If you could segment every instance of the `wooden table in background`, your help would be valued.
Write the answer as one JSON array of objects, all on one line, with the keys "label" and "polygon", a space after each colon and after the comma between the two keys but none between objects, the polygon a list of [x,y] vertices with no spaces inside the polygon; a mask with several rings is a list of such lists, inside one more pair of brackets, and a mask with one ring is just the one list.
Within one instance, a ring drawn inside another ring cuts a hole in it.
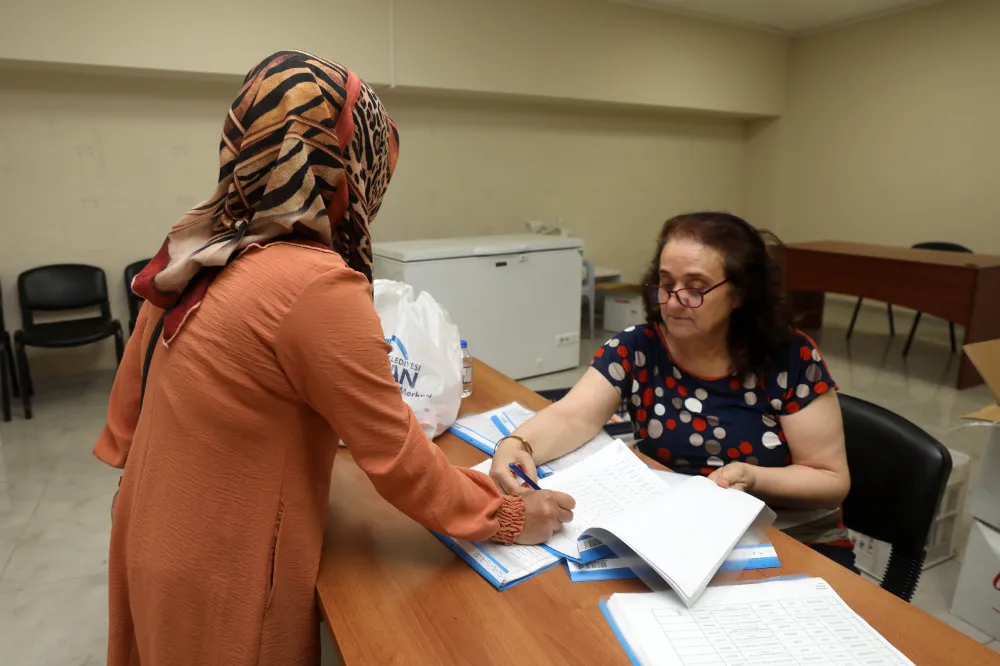
[{"label": "wooden table in background", "polygon": [[[500,593],[423,528],[383,501],[347,452],[341,450],[334,466],[331,503],[317,585],[318,601],[344,666],[376,666],[384,664],[431,666],[456,664],[509,666],[516,665],[628,666],[628,659],[597,606],[600,599],[616,592],[639,592],[648,589],[636,580],[571,583],[562,565]],[[741,578],[751,579],[800,573],[825,578],[848,604],[917,665],[997,665],[998,654],[773,529],[769,533],[783,566],[779,569],[742,572]],[[538,411],[547,401],[482,363],[475,364],[474,394],[463,402],[463,412],[484,412],[515,400]],[[455,464],[472,465],[486,456],[449,433],[437,441]]]},{"label": "wooden table in background", "polygon": [[[1000,338],[1000,257],[996,256],[903,248],[836,241],[818,241],[788,245],[785,249],[785,288],[791,293],[797,327],[815,329],[821,326],[825,292],[841,293],[903,306],[963,325],[965,329],[964,344]],[[962,351],[957,386],[960,390],[983,382],[969,359]]]}]

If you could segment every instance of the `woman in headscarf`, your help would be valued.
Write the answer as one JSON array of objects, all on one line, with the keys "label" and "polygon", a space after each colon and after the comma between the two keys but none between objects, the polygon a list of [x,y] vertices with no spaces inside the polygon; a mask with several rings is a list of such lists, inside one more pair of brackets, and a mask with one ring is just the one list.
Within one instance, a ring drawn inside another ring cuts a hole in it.
[{"label": "woman in headscarf", "polygon": [[372,257],[369,231],[396,163],[398,132],[372,90],[342,66],[301,52],[278,52],[250,71],[223,124],[218,185],[210,199],[183,216],[132,288],[146,299],[110,397],[108,422],[94,449],[98,459],[124,470],[113,512],[109,567],[109,666],[288,666],[318,664],[318,619],[314,597],[334,456],[341,438],[382,496],[422,525],[464,539],[528,543],[544,541],[571,516],[572,498],[543,490],[523,498],[501,495],[487,476],[452,466],[438,448],[429,443],[391,376],[386,344],[371,299]]}]

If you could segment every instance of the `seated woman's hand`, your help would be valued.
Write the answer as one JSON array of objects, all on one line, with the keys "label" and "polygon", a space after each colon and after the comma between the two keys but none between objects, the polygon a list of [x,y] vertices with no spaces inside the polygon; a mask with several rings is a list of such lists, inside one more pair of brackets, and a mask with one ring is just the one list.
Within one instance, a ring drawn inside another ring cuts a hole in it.
[{"label": "seated woman's hand", "polygon": [[546,542],[550,539],[554,532],[558,531],[563,523],[572,521],[573,517],[572,509],[575,508],[575,500],[569,495],[560,492],[545,490],[534,491],[530,490],[523,495],[525,510],[524,526],[522,532],[514,539],[517,544],[532,545]]},{"label": "seated woman's hand", "polygon": [[746,463],[735,461],[717,469],[708,476],[708,479],[715,481],[721,488],[730,488],[745,492],[751,492],[754,485],[754,466]]},{"label": "seated woman's hand", "polygon": [[536,482],[538,478],[536,467],[531,455],[526,452],[519,441],[515,439],[505,439],[498,444],[494,453],[492,466],[489,475],[500,490],[506,494],[523,495],[531,492],[530,488],[518,477],[509,468],[510,463],[515,463],[530,478]]}]

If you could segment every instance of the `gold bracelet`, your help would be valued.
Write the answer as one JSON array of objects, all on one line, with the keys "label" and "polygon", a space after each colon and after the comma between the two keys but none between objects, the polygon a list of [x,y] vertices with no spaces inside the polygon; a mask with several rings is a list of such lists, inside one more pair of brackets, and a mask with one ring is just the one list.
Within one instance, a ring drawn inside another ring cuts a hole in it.
[{"label": "gold bracelet", "polygon": [[529,455],[533,455],[533,451],[531,446],[526,439],[516,434],[512,434],[503,437],[497,441],[497,447],[503,441],[508,439],[512,439],[516,440],[520,442],[524,451],[528,453]]}]

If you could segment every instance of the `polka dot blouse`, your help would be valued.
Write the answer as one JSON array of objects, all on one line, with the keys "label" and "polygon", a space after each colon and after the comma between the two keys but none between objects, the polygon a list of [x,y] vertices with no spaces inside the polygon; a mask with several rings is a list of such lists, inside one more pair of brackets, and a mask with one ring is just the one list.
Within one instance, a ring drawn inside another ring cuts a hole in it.
[{"label": "polka dot blouse", "polygon": [[837,388],[816,346],[808,336],[796,331],[785,363],[763,376],[704,378],[689,373],[673,362],[662,334],[652,325],[629,327],[596,351],[593,367],[602,373],[626,401],[641,450],[678,472],[707,475],[728,462],[735,461],[770,467],[788,466],[791,460],[780,417],[798,412],[823,393]]}]

